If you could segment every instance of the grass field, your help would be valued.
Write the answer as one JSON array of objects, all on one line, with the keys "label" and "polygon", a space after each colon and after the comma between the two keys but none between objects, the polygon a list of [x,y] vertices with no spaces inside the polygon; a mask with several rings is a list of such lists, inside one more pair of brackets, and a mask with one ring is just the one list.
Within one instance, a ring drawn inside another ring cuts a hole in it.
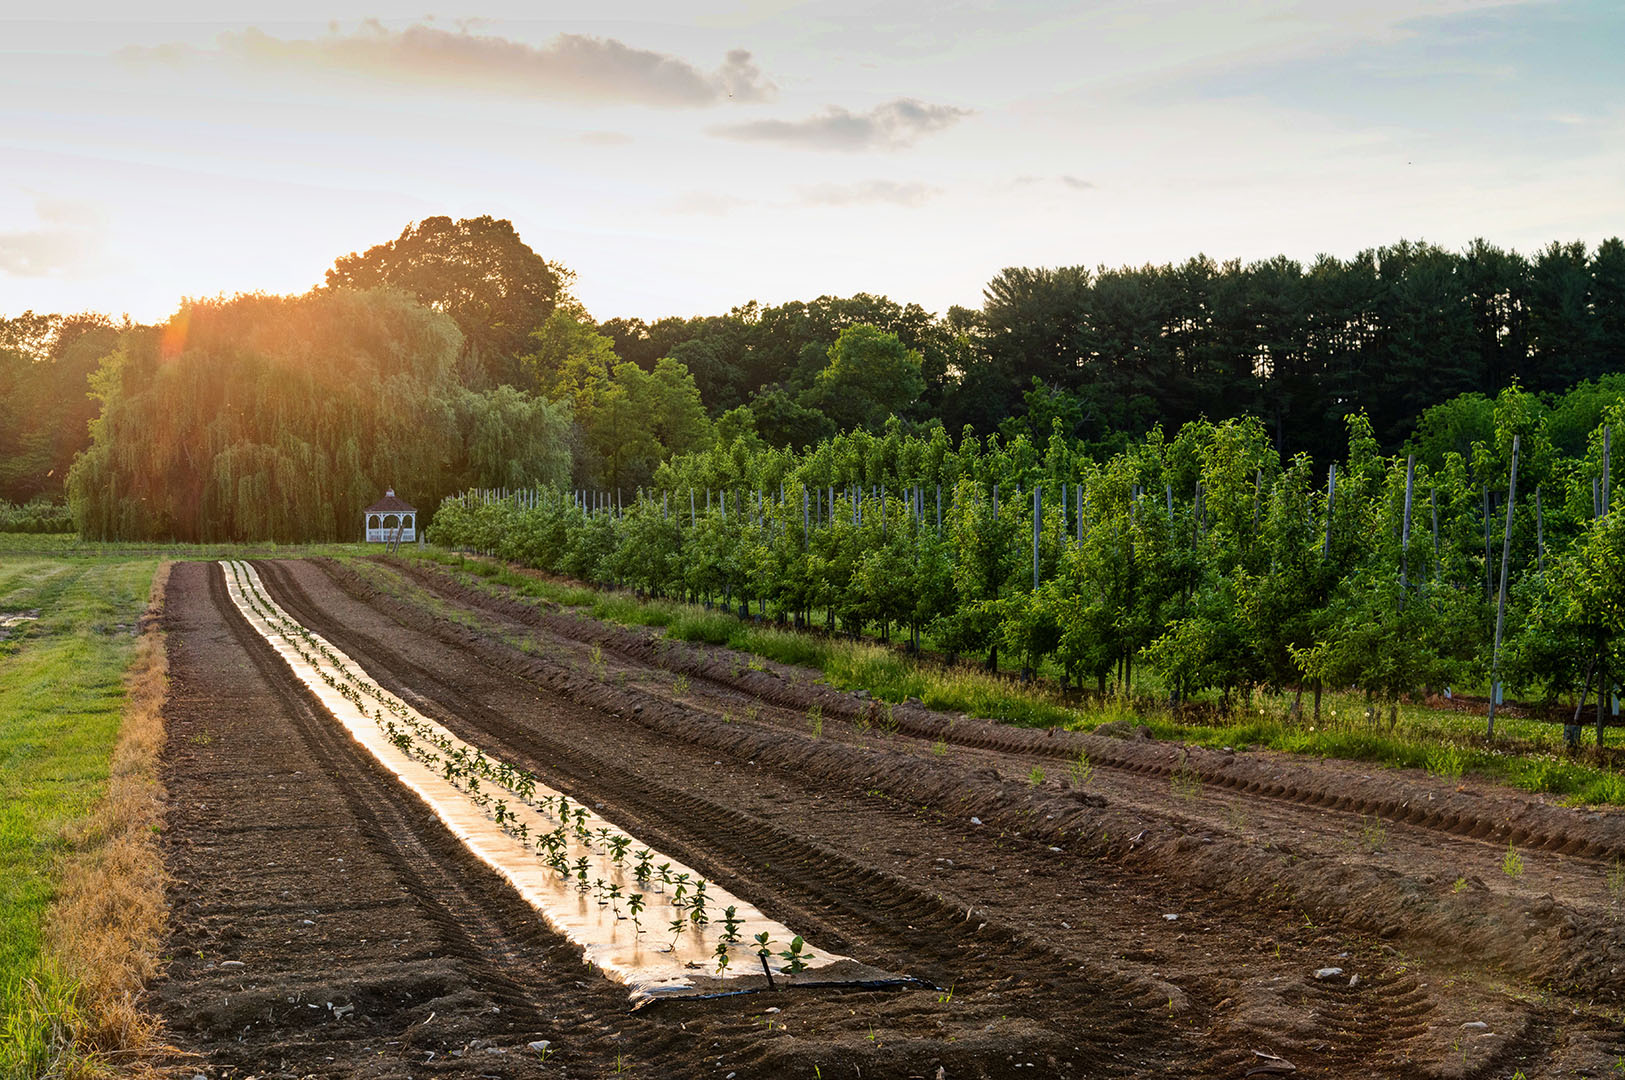
[{"label": "grass field", "polygon": [[90,559],[0,556],[0,619],[19,613],[38,616],[15,624],[0,643],[0,1022],[0,1076],[33,1075],[48,1047],[49,1027],[72,1002],[72,988],[63,984],[42,953],[47,912],[57,894],[64,862],[83,841],[85,823],[108,789],[110,762],[125,702],[124,674],[135,652],[137,623],[147,601],[158,558]]}]

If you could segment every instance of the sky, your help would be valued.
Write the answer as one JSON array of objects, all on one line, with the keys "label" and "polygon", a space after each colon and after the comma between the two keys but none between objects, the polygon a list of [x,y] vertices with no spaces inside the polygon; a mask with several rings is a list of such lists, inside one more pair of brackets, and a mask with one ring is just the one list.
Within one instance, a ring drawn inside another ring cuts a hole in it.
[{"label": "sky", "polygon": [[936,310],[980,304],[983,286],[1004,266],[1111,265],[1350,254],[1405,238],[1460,248],[1476,237],[1530,253],[1555,240],[1597,242],[1625,231],[1625,10],[1616,0],[1163,0],[682,3],[607,0],[591,5],[481,0],[452,11],[347,0],[281,0],[275,5],[221,5],[217,0],[29,5],[0,0],[0,313],[91,310],[161,321],[187,297],[309,290],[338,256],[388,240],[429,215],[507,217],[534,250],[577,273],[575,292],[595,318],[714,314],[753,299],[768,303],[871,291]]}]

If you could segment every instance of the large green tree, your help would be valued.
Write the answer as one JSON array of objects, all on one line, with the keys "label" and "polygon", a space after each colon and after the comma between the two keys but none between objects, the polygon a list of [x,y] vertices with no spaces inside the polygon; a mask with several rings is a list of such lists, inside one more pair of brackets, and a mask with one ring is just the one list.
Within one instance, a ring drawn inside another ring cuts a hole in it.
[{"label": "large green tree", "polygon": [[340,257],[326,275],[327,287],[358,289],[391,286],[407,291],[425,305],[451,316],[462,333],[461,373],[471,385],[517,384],[520,376],[519,358],[529,350],[529,335],[558,308],[579,308],[568,295],[573,273],[545,259],[525,244],[509,221],[486,216],[456,220],[438,215],[407,226],[395,240]]}]

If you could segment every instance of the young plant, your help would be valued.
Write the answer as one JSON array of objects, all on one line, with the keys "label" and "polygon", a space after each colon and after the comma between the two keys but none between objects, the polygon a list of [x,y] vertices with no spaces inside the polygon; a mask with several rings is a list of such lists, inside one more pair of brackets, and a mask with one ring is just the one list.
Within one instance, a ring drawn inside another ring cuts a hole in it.
[{"label": "young plant", "polygon": [[719,978],[723,977],[730,962],[729,945],[727,941],[719,939],[716,943],[714,950],[714,955],[716,963],[716,974]]},{"label": "young plant", "polygon": [[815,739],[822,737],[823,719],[821,705],[815,704],[809,708],[807,713],[809,729]]},{"label": "young plant", "polygon": [[739,931],[744,923],[737,917],[736,906],[730,905],[724,909],[723,923],[723,932],[720,940],[729,944],[733,944],[739,942]]},{"label": "young plant", "polygon": [[674,952],[683,932],[688,927],[688,922],[686,918],[679,917],[679,918],[672,920],[668,927],[673,936],[671,946],[667,951]]},{"label": "young plant", "polygon": [[793,976],[806,969],[807,965],[806,961],[815,958],[811,953],[805,951],[805,943],[800,935],[796,935],[792,940],[787,948],[779,953],[780,958],[786,961],[783,971]]},{"label": "young plant", "polygon": [[635,892],[628,896],[627,901],[629,914],[634,924],[636,935],[640,935],[644,932],[641,926],[640,916],[645,907],[645,899],[643,894]]},{"label": "young plant", "polygon": [[1502,862],[1502,869],[1506,876],[1515,880],[1521,877],[1524,870],[1524,860],[1515,850],[1510,843]]},{"label": "young plant", "polygon": [[1027,779],[1029,786],[1035,788],[1040,786],[1044,783],[1046,776],[1045,771],[1040,767],[1035,765],[1030,770]]},{"label": "young plant", "polygon": [[1085,751],[1079,751],[1077,755],[1068,765],[1068,774],[1073,788],[1081,790],[1091,782],[1096,768]]}]

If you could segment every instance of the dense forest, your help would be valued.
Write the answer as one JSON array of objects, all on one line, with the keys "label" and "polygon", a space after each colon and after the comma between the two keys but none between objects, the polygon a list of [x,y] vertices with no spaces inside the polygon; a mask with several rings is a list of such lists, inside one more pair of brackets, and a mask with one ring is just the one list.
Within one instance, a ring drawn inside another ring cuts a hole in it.
[{"label": "dense forest", "polygon": [[[71,493],[75,519],[85,535],[190,539],[347,538],[359,507],[391,483],[424,506],[466,486],[519,487],[540,481],[629,492],[650,484],[663,460],[748,437],[770,447],[804,449],[845,431],[879,432],[894,417],[906,428],[1047,441],[1055,430],[1097,460],[1128,447],[1156,425],[1173,432],[1191,420],[1257,416],[1281,453],[1326,462],[1341,453],[1344,416],[1365,414],[1380,447],[1392,450],[1409,438],[1459,441],[1508,384],[1547,396],[1625,368],[1625,243],[1553,244],[1529,257],[1478,241],[1459,253],[1409,241],[1304,266],[1283,257],[1249,264],[1196,257],[1178,265],[1114,268],[1004,269],[987,285],[980,309],[954,307],[942,314],[868,294],[767,306],[752,301],[715,317],[593,320],[571,293],[572,273],[531,250],[505,220],[434,218],[409,225],[396,240],[338,258],[322,286],[301,297],[246,296],[189,302],[161,327],[117,326],[97,315],[0,318],[0,502],[59,501]],[[1452,420],[1416,430],[1424,409],[1459,398]],[[11,509],[9,520],[56,521],[39,502],[37,513]]]}]

